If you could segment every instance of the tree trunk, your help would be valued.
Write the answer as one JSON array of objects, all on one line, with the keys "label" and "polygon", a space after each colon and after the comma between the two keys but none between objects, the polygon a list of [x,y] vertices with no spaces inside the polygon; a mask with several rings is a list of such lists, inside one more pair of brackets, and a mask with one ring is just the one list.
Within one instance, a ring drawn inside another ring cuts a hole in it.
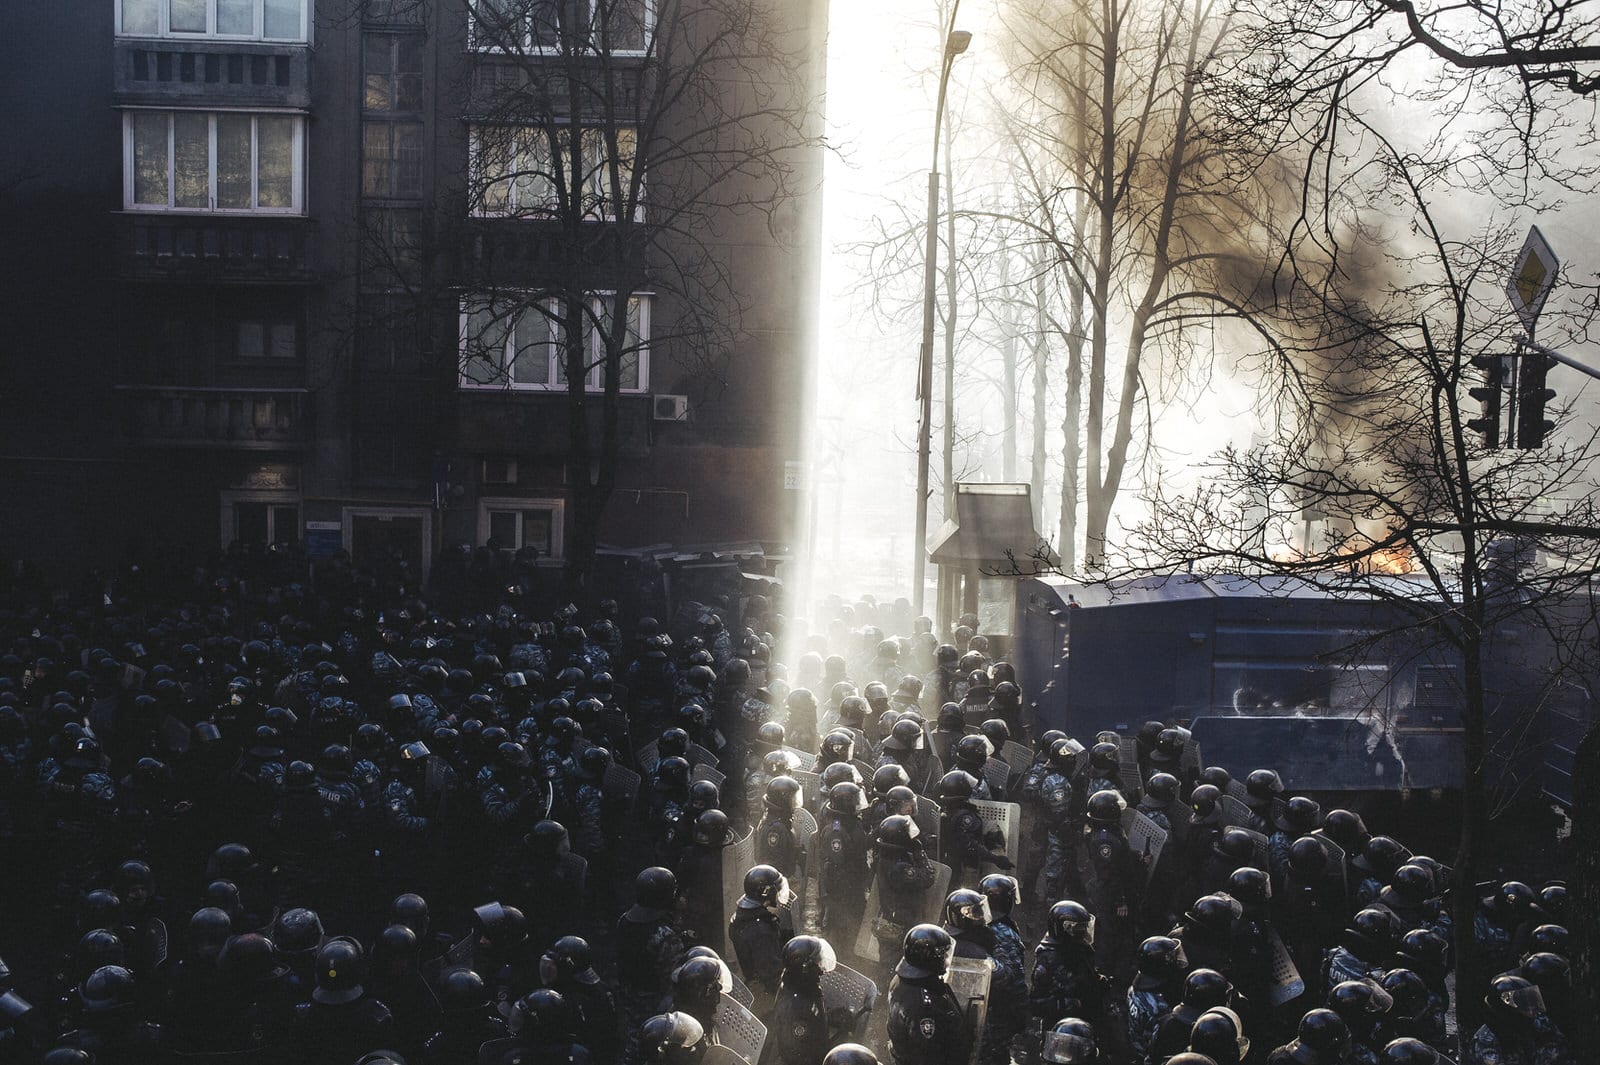
[{"label": "tree trunk", "polygon": [[[1487,828],[1485,695],[1482,658],[1483,644],[1481,627],[1477,627],[1462,640],[1464,676],[1462,808],[1459,845],[1454,861],[1455,889],[1452,896],[1453,945],[1456,962],[1458,1028],[1464,1043],[1483,1021],[1479,991],[1493,974],[1484,972],[1474,936],[1480,857],[1479,851]],[[1462,608],[1470,612],[1474,604],[1464,601]]]},{"label": "tree trunk", "polygon": [[944,321],[944,390],[943,479],[944,519],[953,519],[956,513],[955,494],[954,450],[956,416],[954,403],[955,337],[957,324],[959,276],[957,270],[955,231],[954,181],[951,143],[953,123],[947,122],[944,131],[944,155],[946,179],[944,183],[946,236],[945,276],[946,306]]},{"label": "tree trunk", "polygon": [[1045,423],[1047,418],[1048,372],[1048,344],[1046,329],[1045,276],[1038,264],[1033,264],[1034,280],[1034,313],[1032,350],[1033,370],[1030,474],[1034,493],[1033,503],[1035,528],[1043,532],[1047,527],[1044,519],[1045,497],[1048,478]]},{"label": "tree trunk", "polygon": [[1002,479],[1011,484],[1017,480],[1018,453],[1017,324],[1016,304],[1012,296],[1010,280],[1010,250],[1003,235],[999,250],[999,272],[1004,310],[1003,333],[1001,348],[1002,370]]}]

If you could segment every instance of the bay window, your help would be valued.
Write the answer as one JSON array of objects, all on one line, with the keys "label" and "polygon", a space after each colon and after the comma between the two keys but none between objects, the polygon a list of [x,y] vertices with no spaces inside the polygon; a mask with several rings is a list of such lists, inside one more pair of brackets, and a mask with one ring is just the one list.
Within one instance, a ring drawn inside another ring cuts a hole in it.
[{"label": "bay window", "polygon": [[124,114],[125,169],[124,206],[131,210],[158,210],[303,214],[304,122],[299,115],[270,113],[131,110]]},{"label": "bay window", "polygon": [[619,214],[613,194],[613,157],[616,180],[623,202],[634,196],[634,220],[643,221],[643,187],[635,194],[631,188],[637,154],[637,129],[625,126],[615,128],[615,156],[610,149],[604,129],[583,128],[579,173],[573,174],[570,126],[520,126],[477,124],[469,130],[474,213],[481,216],[550,217],[559,214],[563,198],[570,206],[575,198],[584,218],[615,221]]},{"label": "bay window", "polygon": [[571,51],[590,51],[641,55],[648,51],[655,20],[655,0],[470,0],[473,48],[511,52],[550,53],[562,51],[564,39]]}]

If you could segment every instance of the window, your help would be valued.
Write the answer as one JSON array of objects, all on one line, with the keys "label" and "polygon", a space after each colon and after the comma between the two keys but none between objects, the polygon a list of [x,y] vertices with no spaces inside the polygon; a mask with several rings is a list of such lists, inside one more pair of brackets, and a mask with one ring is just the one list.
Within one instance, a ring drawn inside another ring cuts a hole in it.
[{"label": "window", "polygon": [[124,115],[125,159],[124,204],[130,210],[303,213],[304,124],[298,115],[134,110]]},{"label": "window", "polygon": [[563,506],[560,500],[497,499],[481,499],[479,509],[478,533],[480,543],[487,544],[492,538],[501,549],[513,552],[525,547],[533,547],[541,559],[560,559],[562,552],[562,526]]},{"label": "window", "polygon": [[242,360],[271,359],[290,360],[299,356],[297,324],[291,320],[268,320],[256,319],[238,321],[236,328],[236,340],[235,355]]},{"label": "window", "polygon": [[419,199],[422,194],[422,164],[424,87],[422,73],[424,42],[421,34],[368,33],[363,36],[363,140],[362,193],[364,197],[388,199]]},{"label": "window", "polygon": [[[589,128],[582,131],[581,173],[571,174],[571,133],[568,127],[477,125],[470,128],[475,214],[483,216],[545,217],[560,212],[565,189],[569,204],[575,189],[586,218],[614,220],[617,216],[612,189],[612,157],[604,130]],[[635,219],[643,220],[643,190],[631,192],[637,149],[637,129],[619,126],[616,130],[616,179],[624,201],[635,194]]]},{"label": "window", "polygon": [[363,121],[363,195],[367,197],[416,199],[421,197],[421,170],[422,122]]},{"label": "window", "polygon": [[[463,302],[461,317],[461,388],[472,389],[562,390],[567,388],[562,303],[555,299],[469,299]],[[625,392],[642,392],[648,389],[649,344],[651,300],[647,294],[630,297],[619,369],[619,388]],[[609,333],[613,296],[596,294],[585,317],[587,371],[586,389],[599,392],[604,389],[605,336]],[[605,332],[595,327],[597,323],[605,326]]]},{"label": "window", "polygon": [[308,0],[120,0],[117,4],[117,34],[127,36],[194,38],[209,37],[305,42],[308,38]]},{"label": "window", "polygon": [[363,39],[365,85],[363,108],[367,113],[416,113],[423,109],[422,57],[423,51],[422,36],[415,34],[391,34],[369,33]]},{"label": "window", "polygon": [[470,0],[473,47],[484,50],[550,53],[561,51],[564,39],[572,50],[607,51],[618,54],[645,54],[654,28],[654,0]]},{"label": "window", "polygon": [[222,518],[221,528],[223,547],[232,542],[263,547],[275,544],[294,544],[302,538],[300,507],[296,492],[277,490],[244,490],[221,492]]}]

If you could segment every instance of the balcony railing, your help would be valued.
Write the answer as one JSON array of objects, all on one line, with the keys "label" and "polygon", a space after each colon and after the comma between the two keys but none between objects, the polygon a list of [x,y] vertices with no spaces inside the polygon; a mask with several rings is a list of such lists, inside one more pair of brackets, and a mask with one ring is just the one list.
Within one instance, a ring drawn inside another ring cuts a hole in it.
[{"label": "balcony railing", "polygon": [[145,105],[310,107],[312,50],[304,44],[230,41],[128,39],[116,40],[112,90],[116,103]]},{"label": "balcony railing", "polygon": [[315,280],[315,226],[304,217],[183,214],[124,212],[118,219],[120,259],[125,276],[143,280],[247,281],[311,282]]},{"label": "balcony railing", "polygon": [[313,437],[312,408],[307,390],[127,385],[117,387],[123,398],[123,439],[131,445],[162,447],[208,447],[251,450],[294,450],[309,446]]}]

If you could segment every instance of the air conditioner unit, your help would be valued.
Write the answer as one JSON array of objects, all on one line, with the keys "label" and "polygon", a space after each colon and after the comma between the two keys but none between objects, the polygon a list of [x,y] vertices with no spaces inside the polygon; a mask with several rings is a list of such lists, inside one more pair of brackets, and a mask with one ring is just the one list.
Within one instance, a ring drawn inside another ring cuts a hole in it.
[{"label": "air conditioner unit", "polygon": [[481,481],[483,484],[506,485],[515,485],[518,478],[517,460],[507,458],[487,458],[482,461]]},{"label": "air conditioner unit", "polygon": [[653,412],[654,420],[661,421],[683,422],[689,420],[689,408],[688,397],[684,395],[657,394],[653,398]]}]

